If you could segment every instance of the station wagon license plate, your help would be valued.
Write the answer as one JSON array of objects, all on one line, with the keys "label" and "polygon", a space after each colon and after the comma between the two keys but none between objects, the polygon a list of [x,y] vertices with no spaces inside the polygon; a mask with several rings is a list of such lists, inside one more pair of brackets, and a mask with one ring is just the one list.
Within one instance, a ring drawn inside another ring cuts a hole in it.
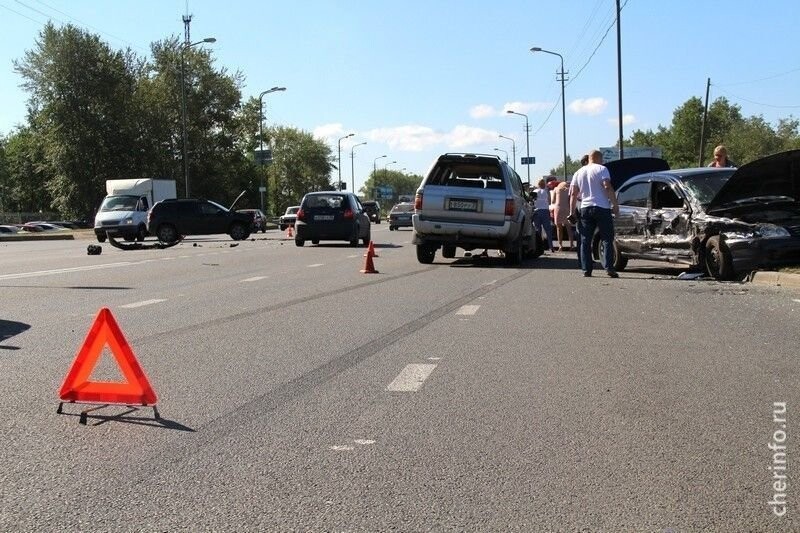
[{"label": "station wagon license plate", "polygon": [[314,218],[315,221],[330,221],[334,220],[334,216],[332,215],[315,215]]},{"label": "station wagon license plate", "polygon": [[452,198],[448,200],[448,210],[465,211],[478,211],[478,201],[471,199],[462,199]]}]

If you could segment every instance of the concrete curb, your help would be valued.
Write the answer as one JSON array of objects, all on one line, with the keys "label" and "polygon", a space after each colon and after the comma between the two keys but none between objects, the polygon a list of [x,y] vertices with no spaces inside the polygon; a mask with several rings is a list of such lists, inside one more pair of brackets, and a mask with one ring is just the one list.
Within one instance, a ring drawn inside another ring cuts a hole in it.
[{"label": "concrete curb", "polygon": [[758,271],[752,274],[751,282],[757,284],[793,288],[800,289],[800,274],[796,274],[783,272],[761,271]]},{"label": "concrete curb", "polygon": [[75,236],[71,233],[65,233],[63,234],[47,234],[41,235],[37,234],[15,235],[9,235],[0,237],[0,242],[32,241],[47,240],[74,240]]}]

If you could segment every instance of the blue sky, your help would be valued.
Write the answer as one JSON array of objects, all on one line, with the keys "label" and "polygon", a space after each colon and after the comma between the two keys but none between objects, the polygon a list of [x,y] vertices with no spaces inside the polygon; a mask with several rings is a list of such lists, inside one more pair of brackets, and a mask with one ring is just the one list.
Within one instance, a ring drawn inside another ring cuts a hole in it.
[{"label": "blue sky", "polygon": [[[288,90],[264,97],[267,123],[298,127],[326,140],[336,154],[338,138],[353,132],[356,136],[342,141],[342,178],[351,186],[350,146],[367,141],[354,149],[355,184],[358,189],[377,160],[377,167],[424,174],[437,154],[448,152],[478,152],[512,156],[512,143],[498,134],[515,139],[520,176],[528,177],[518,158],[525,155],[524,118],[503,112],[508,108],[528,115],[531,128],[532,181],[560,163],[563,157],[558,56],[529,52],[532,45],[563,54],[567,73],[566,100],[567,151],[573,159],[595,147],[614,145],[618,136],[615,0],[498,0],[487,2],[445,0],[365,1],[302,0],[278,2],[242,0],[0,0],[0,133],[7,133],[25,119],[26,98],[11,62],[35,46],[36,35],[46,21],[74,24],[97,34],[115,48],[130,46],[141,55],[147,55],[150,42],[183,34],[182,14],[192,13],[191,40],[214,36],[218,41],[211,45],[218,66],[245,74],[245,98],[277,85]],[[800,116],[800,59],[797,41],[800,6],[798,0],[746,1],[622,0],[622,57],[624,134],[670,124],[674,109],[693,96],[704,98],[707,77],[712,79],[711,98],[726,97],[747,115],[760,115],[774,124],[779,117]]]}]

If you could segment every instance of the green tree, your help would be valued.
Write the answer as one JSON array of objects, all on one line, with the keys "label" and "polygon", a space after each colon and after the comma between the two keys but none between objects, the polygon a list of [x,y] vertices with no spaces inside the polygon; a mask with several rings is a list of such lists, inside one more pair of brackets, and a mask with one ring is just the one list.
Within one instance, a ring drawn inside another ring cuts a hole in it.
[{"label": "green tree", "polygon": [[29,127],[22,127],[10,135],[5,142],[5,160],[7,176],[2,185],[2,189],[4,209],[8,211],[27,212],[49,211],[53,202],[52,196],[47,187],[47,182],[49,175],[47,171],[48,166],[44,157],[45,149],[41,141],[42,137],[35,134]]},{"label": "green tree", "polygon": [[375,198],[377,194],[375,190],[377,186],[387,186],[392,188],[396,196],[402,194],[414,194],[422,181],[423,177],[416,174],[407,174],[401,171],[397,171],[388,169],[378,169],[370,174],[363,186],[359,190],[359,195],[363,198]]},{"label": "green tree", "polygon": [[33,132],[38,136],[37,143],[43,150],[46,187],[52,197],[51,206],[66,216],[88,216],[93,212],[105,189],[104,183],[107,179],[129,177],[135,166],[135,143],[137,135],[129,119],[133,114],[132,102],[135,85],[135,59],[130,52],[113,51],[97,37],[70,25],[57,28],[49,22],[42,30],[33,50],[27,51],[22,61],[15,61],[15,69],[23,77],[23,85],[29,92],[29,121]]}]

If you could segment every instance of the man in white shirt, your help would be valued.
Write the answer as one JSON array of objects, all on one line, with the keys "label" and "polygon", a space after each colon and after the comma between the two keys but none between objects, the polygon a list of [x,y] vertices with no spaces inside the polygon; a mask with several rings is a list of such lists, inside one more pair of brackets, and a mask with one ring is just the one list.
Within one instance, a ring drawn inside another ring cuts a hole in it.
[{"label": "man in white shirt", "polygon": [[610,175],[608,171],[602,164],[603,160],[600,150],[593,150],[589,155],[589,164],[578,170],[574,175],[570,189],[570,212],[572,213],[580,200],[580,238],[582,271],[585,277],[591,277],[593,265],[591,249],[592,241],[596,228],[605,244],[605,252],[601,260],[608,276],[614,278],[619,277],[613,267],[614,234],[612,212],[617,215],[619,211],[616,195],[610,182]]}]

